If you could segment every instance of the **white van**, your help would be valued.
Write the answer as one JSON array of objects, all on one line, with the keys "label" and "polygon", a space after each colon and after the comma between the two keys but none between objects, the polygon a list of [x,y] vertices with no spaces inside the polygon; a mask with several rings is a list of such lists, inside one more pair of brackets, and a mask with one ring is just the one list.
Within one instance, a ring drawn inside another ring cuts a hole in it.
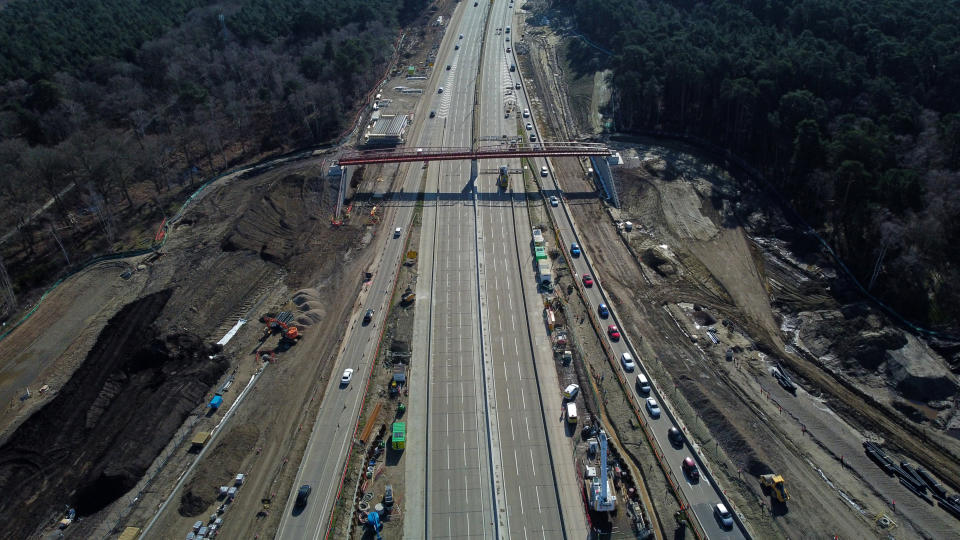
[{"label": "white van", "polygon": [[572,402],[568,402],[566,406],[566,414],[568,423],[575,424],[577,423],[577,411],[576,404]]},{"label": "white van", "polygon": [[637,374],[636,384],[639,391],[645,394],[649,393],[651,389],[650,384],[648,380],[643,373]]},{"label": "white van", "polygon": [[626,372],[630,372],[634,371],[635,367],[635,363],[630,352],[624,352],[621,357],[621,361]]}]

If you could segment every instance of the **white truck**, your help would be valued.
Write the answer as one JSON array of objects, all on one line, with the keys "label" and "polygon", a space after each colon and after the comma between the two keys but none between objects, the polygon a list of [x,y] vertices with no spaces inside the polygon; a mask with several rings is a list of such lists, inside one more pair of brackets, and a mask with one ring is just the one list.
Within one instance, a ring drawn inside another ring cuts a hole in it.
[{"label": "white truck", "polygon": [[535,228],[532,230],[532,234],[534,245],[544,247],[545,245],[545,241],[542,233],[539,228]]},{"label": "white truck", "polygon": [[549,260],[537,260],[538,276],[538,280],[541,286],[549,290],[552,286],[552,268]]}]

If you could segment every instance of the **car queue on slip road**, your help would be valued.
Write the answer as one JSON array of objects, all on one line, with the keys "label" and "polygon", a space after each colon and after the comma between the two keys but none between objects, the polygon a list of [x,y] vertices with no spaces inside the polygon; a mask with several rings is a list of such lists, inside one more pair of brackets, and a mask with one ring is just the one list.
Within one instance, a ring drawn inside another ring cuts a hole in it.
[{"label": "car queue on slip road", "polygon": [[[611,353],[619,357],[621,369],[627,381],[634,376],[636,380],[635,392],[645,411],[651,435],[658,440],[665,421],[669,426],[664,436],[668,445],[661,445],[665,462],[678,482],[677,488],[683,491],[690,509],[695,513],[706,537],[749,537],[745,530],[737,527],[734,516],[720,494],[720,490],[708,476],[708,481],[701,482],[702,474],[694,453],[695,445],[687,441],[681,430],[672,424],[675,420],[662,409],[651,383],[632,355],[629,343],[625,342],[620,329],[615,321],[606,327],[607,339]],[[583,272],[580,276],[584,301],[595,306],[598,319],[608,319],[612,316],[609,307],[603,302],[596,302],[596,297],[604,298],[597,277],[591,273]],[[577,242],[570,242],[570,262],[576,277],[576,265],[590,267],[585,255],[583,246]],[[561,194],[558,184],[557,194],[550,197],[550,205],[555,207],[552,200]],[[569,242],[577,237],[567,237],[563,231],[558,232]],[[557,209],[558,219],[563,219],[564,215]],[[680,453],[687,448],[690,453]]]}]

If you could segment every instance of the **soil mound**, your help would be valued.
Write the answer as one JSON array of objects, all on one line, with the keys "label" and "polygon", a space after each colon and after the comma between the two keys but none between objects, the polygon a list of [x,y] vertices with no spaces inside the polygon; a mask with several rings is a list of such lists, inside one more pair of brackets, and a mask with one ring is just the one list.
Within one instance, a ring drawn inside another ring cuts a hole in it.
[{"label": "soil mound", "polygon": [[296,317],[296,322],[300,325],[309,326],[320,322],[326,317],[326,312],[320,300],[320,294],[316,289],[308,288],[296,292],[292,298],[294,303],[302,313]]},{"label": "soil mound", "polygon": [[249,205],[234,224],[232,231],[225,236],[221,244],[221,249],[228,252],[245,250],[255,252],[264,260],[284,265],[294,256],[308,248],[304,243],[309,241],[309,235],[301,234],[313,228],[311,221],[315,219],[315,208],[308,208],[308,201],[316,201],[316,196],[307,192],[312,189],[305,177],[298,175],[289,175],[271,186],[271,190],[265,193],[260,200]]},{"label": "soil mound", "polygon": [[907,344],[900,349],[888,351],[887,369],[897,388],[904,397],[925,402],[946,399],[956,394],[958,386],[955,378],[941,362],[934,358],[929,349],[913,336],[907,336]]},{"label": "soil mound", "polygon": [[320,298],[320,294],[318,290],[313,288],[305,288],[307,289],[302,289],[294,293],[293,300],[294,304],[300,306],[308,302],[318,302]]},{"label": "soil mound", "polygon": [[0,448],[0,522],[4,523],[4,537],[26,538],[67,504],[74,506],[82,517],[99,511],[133,488],[174,433],[228,366],[225,360],[208,358],[216,350],[205,346],[197,336],[186,334],[162,337],[153,324],[172,295],[170,289],[149,295],[127,305],[108,322],[82,365],[54,399],[23,423]]}]

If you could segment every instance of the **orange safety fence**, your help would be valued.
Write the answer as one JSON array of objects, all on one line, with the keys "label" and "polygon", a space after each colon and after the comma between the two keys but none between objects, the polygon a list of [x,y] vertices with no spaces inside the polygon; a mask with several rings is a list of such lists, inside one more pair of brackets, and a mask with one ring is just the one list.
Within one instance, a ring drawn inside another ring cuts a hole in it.
[{"label": "orange safety fence", "polygon": [[[367,397],[367,392],[370,382],[373,369],[375,368],[381,347],[386,324],[381,324],[380,330],[378,334],[377,342],[371,362],[363,392],[364,397],[361,401],[361,405],[355,423],[353,437],[355,440],[359,427],[359,423],[362,416]],[[325,540],[329,538],[333,523],[333,518],[335,514],[335,508],[340,499],[350,460],[349,455],[345,461],[338,486],[336,495],[333,502],[324,537]],[[396,287],[399,276],[399,264],[394,275],[393,283],[388,301],[388,307],[396,293]],[[409,241],[411,228],[407,227],[404,243],[404,248],[401,252],[401,255],[407,251],[406,248]]]}]

